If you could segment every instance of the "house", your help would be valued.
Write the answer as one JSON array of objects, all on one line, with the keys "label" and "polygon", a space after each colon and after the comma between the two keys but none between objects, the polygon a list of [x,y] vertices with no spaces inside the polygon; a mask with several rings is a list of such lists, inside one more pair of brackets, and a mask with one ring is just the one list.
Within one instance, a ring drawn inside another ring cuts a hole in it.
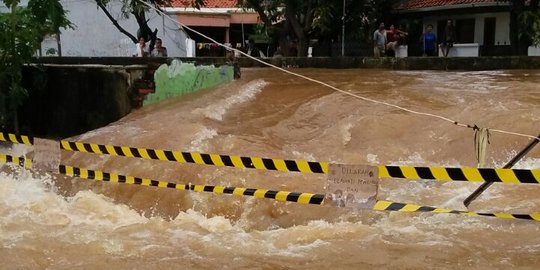
[{"label": "house", "polygon": [[507,55],[511,53],[510,30],[510,6],[508,2],[493,0],[405,0],[397,3],[394,7],[394,13],[396,17],[412,19],[415,18],[421,18],[424,30],[429,23],[434,26],[434,31],[441,42],[447,20],[453,20],[456,32],[456,43],[461,44],[465,47],[472,48],[477,45],[478,55]]},{"label": "house", "polygon": [[[256,25],[260,22],[258,14],[253,10],[238,7],[237,0],[205,0],[205,6],[199,9],[193,8],[190,0],[174,0],[172,7],[164,8],[165,12],[172,15],[174,14],[179,22],[221,43],[228,43],[237,48],[243,47],[253,32]],[[189,37],[196,41],[196,56],[221,56],[225,55],[224,49],[218,46],[207,39],[195,33],[189,33]]]},{"label": "house", "polygon": [[[83,56],[96,57],[119,56],[132,56],[135,51],[135,45],[133,41],[119,31],[97,5],[94,0],[86,1],[61,0],[64,9],[68,12],[66,17],[75,25],[74,29],[62,29],[58,43],[56,36],[46,37],[42,44],[41,55],[58,55],[58,49],[60,46],[62,52],[62,56]],[[148,17],[150,29],[158,29],[158,37],[163,40],[163,45],[167,48],[169,56],[176,57],[182,57],[186,56],[186,33],[178,27],[175,15],[169,20],[156,12],[150,11],[146,13]],[[134,18],[126,18],[121,14],[122,1],[111,1],[107,6],[109,13],[117,20],[120,25],[130,33],[136,36],[138,26]],[[6,12],[9,10],[0,1],[0,12]],[[20,5],[26,5],[27,1],[22,0]]]},{"label": "house", "polygon": [[[76,29],[71,29],[63,30],[61,34],[62,51],[64,56],[131,56],[134,54],[135,46],[131,40],[117,29],[107,17],[103,11],[99,9],[94,1],[83,1],[63,0],[62,4],[68,12],[68,17],[71,22],[76,25]],[[163,40],[163,45],[167,48],[169,56],[176,57],[181,57],[186,56],[186,33],[177,26],[174,16],[171,20],[164,17],[151,9],[146,15],[149,20],[149,25],[152,30],[158,29],[158,37]],[[112,16],[117,20],[120,25],[130,33],[136,36],[138,26],[133,16],[127,19],[121,14],[122,1],[111,1],[107,7]]]}]

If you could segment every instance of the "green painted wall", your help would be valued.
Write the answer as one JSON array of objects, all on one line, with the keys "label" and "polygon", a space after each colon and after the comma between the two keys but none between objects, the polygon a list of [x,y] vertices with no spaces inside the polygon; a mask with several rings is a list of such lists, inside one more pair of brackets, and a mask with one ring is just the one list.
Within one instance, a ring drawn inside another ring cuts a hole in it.
[{"label": "green painted wall", "polygon": [[146,96],[143,105],[148,105],[176,96],[182,95],[228,82],[233,81],[234,71],[233,66],[224,65],[219,67],[209,66],[196,66],[191,63],[183,63],[178,60],[173,60],[170,66],[166,64],[161,65],[154,73],[154,77],[156,92]]}]

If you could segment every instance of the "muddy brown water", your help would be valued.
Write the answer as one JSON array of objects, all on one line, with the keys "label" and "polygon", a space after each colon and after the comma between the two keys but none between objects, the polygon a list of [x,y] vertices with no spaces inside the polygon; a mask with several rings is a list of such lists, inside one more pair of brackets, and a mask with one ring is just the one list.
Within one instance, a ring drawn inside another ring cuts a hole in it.
[{"label": "muddy brown water", "polygon": [[[245,197],[208,194],[99,182],[40,174],[5,167],[0,176],[0,269],[310,269],[314,267],[332,269],[533,269],[540,267],[540,222],[437,214],[393,213],[299,205]],[[359,100],[271,69],[246,69],[238,81],[143,108],[108,126],[70,139],[103,144],[248,156],[311,160],[349,164],[433,166],[475,166],[473,131],[442,121]],[[299,69],[295,71],[359,95],[450,118],[466,123],[535,135],[540,132],[540,70],[465,72]],[[324,193],[325,175],[318,175],[217,167],[66,152],[63,156],[63,164],[180,183],[234,186],[317,193]],[[462,202],[479,184],[450,182],[442,183],[396,180],[382,180],[379,199],[464,210]],[[536,185],[508,185],[496,184],[471,205],[471,210],[489,212],[540,213],[540,188]],[[488,150],[487,166],[501,167],[529,142],[526,138],[492,133]],[[540,168],[540,151],[537,147],[516,168]],[[25,151],[16,148],[3,151]]]}]

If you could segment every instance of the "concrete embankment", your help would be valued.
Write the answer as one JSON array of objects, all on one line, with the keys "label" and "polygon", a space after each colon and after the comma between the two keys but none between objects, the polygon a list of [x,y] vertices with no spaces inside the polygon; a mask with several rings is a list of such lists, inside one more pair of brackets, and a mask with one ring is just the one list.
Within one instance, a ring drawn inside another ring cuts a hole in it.
[{"label": "concrete embankment", "polygon": [[[400,70],[485,70],[508,69],[540,69],[540,57],[516,56],[506,56],[504,57],[455,57],[451,58],[437,57],[414,57],[400,58],[386,57],[380,58],[348,57],[336,58],[320,57],[306,58],[286,57],[263,59],[264,61],[280,67],[317,68],[374,68]],[[241,67],[263,67],[263,64],[248,58],[239,58],[237,60]]]},{"label": "concrete embankment", "polygon": [[87,58],[71,57],[65,58],[38,58],[24,68],[23,81],[29,95],[19,110],[19,123],[21,133],[50,137],[64,137],[82,133],[106,125],[119,119],[135,109],[173,97],[222,84],[233,80],[235,70],[233,66],[224,62],[219,66],[190,63],[164,58]]}]

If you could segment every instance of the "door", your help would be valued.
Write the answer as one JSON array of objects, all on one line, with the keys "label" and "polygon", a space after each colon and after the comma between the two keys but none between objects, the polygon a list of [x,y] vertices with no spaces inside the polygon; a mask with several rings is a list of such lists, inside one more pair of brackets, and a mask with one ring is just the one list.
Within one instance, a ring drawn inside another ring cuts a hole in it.
[{"label": "door", "polygon": [[496,22],[496,18],[485,18],[484,25],[484,36],[483,45],[486,46],[494,46],[495,44],[495,38]]}]

